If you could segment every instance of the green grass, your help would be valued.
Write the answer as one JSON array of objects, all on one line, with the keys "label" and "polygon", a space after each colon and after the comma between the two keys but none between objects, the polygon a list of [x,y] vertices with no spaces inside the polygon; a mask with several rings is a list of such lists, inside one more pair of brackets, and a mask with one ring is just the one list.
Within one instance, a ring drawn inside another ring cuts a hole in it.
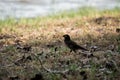
[{"label": "green grass", "polygon": [[47,21],[60,19],[64,19],[76,17],[82,18],[82,17],[86,16],[90,17],[101,16],[105,14],[107,15],[108,14],[115,15],[119,15],[120,11],[120,8],[115,8],[111,10],[106,10],[100,11],[94,8],[84,7],[82,8],[81,8],[77,11],[70,11],[66,12],[66,11],[58,13],[59,14],[54,14],[43,17],[31,18],[26,19],[28,18],[22,18],[17,20],[13,18],[9,18],[4,20],[0,20],[0,28],[4,27],[8,27],[8,28],[17,26],[18,25],[22,25],[20,24],[27,25],[32,25],[30,26],[35,27],[39,26],[40,23],[45,23]]},{"label": "green grass", "polygon": [[56,19],[63,18],[67,18],[80,17],[88,16],[89,17],[94,17],[98,15],[102,16],[102,15],[106,14],[119,15],[120,9],[120,8],[117,7],[111,10],[108,9],[104,10],[100,10],[90,7],[82,7],[84,8],[80,8],[78,11],[74,11],[62,12],[56,15],[47,16],[50,18]]},{"label": "green grass", "polygon": [[[48,28],[48,25],[50,29],[52,26],[61,25],[65,23],[66,23],[65,25],[69,24],[67,22],[71,20],[73,18],[77,19],[88,18],[92,18],[102,16],[107,16],[105,15],[111,16],[115,16],[119,15],[120,11],[120,8],[115,8],[111,10],[106,10],[100,11],[94,8],[88,7],[83,7],[76,11],[70,11],[66,12],[66,11],[58,13],[59,14],[54,14],[42,17],[30,18],[23,18],[19,19],[9,18],[4,20],[0,20],[0,35],[1,33],[4,34],[8,34],[6,33],[12,34],[16,34],[20,35],[24,32],[30,32],[34,30],[39,31],[40,26],[41,27]],[[75,26],[78,26],[82,24],[88,24],[81,21],[78,22],[76,22]]]}]

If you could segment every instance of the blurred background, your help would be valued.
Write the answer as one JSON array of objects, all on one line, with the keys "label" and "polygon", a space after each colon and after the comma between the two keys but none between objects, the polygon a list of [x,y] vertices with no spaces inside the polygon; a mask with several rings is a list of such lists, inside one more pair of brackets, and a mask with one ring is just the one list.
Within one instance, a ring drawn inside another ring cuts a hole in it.
[{"label": "blurred background", "polygon": [[86,6],[89,7],[94,7],[101,10],[107,9],[111,9],[115,7],[120,7],[120,0],[0,0],[0,19],[4,19],[9,17],[20,18],[30,18],[39,16],[43,16],[51,14],[55,13],[54,14],[58,13],[62,11],[77,10],[78,8]]}]

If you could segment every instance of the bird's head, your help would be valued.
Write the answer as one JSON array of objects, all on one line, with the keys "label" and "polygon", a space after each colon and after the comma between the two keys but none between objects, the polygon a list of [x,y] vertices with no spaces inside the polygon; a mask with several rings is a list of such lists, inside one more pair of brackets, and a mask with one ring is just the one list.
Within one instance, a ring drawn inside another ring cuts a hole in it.
[{"label": "bird's head", "polygon": [[68,34],[64,34],[66,35],[63,35],[64,39],[68,41],[69,39],[70,41],[70,36]]}]

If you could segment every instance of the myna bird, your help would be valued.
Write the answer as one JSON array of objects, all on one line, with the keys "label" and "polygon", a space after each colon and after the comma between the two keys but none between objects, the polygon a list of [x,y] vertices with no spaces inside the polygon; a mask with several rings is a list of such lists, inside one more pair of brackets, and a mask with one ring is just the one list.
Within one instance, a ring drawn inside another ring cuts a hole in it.
[{"label": "myna bird", "polygon": [[70,47],[70,50],[75,52],[80,49],[80,50],[87,51],[88,51],[88,50],[80,46],[75,42],[71,40],[69,35],[68,34],[64,34],[66,35],[63,35],[64,38],[64,42],[69,49]]}]

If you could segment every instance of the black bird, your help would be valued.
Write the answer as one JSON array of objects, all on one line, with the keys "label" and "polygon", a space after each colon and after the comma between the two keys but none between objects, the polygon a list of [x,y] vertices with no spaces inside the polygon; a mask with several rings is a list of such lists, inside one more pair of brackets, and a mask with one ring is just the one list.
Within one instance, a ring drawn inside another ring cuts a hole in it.
[{"label": "black bird", "polygon": [[75,42],[71,40],[69,35],[68,34],[64,34],[66,35],[63,35],[64,39],[64,41],[67,47],[71,49],[70,50],[75,52],[80,49],[84,51],[88,51],[88,50],[80,46]]}]

